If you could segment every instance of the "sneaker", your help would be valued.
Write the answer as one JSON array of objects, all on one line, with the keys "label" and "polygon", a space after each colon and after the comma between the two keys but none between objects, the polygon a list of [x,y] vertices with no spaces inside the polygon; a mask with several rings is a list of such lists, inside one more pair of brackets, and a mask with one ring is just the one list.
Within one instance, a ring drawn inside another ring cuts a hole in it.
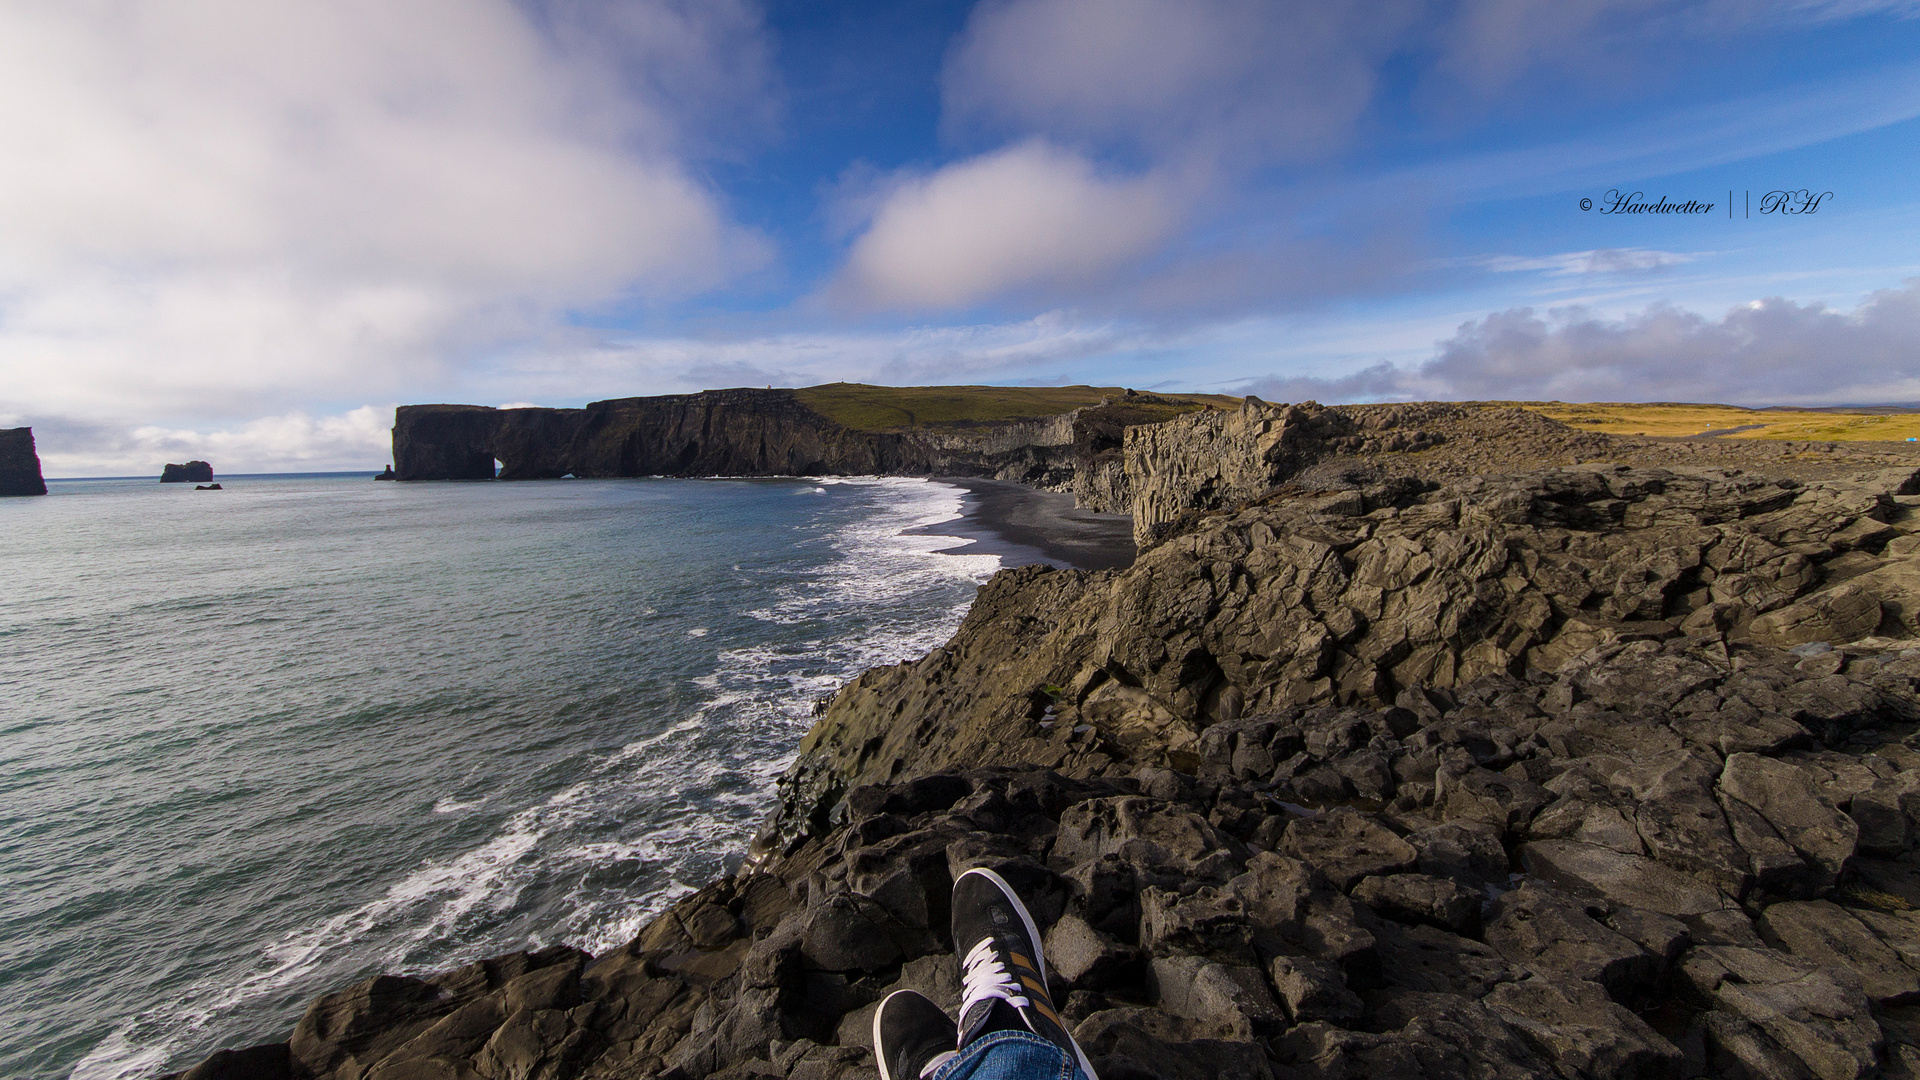
[{"label": "sneaker", "polygon": [[1040,933],[1026,907],[1003,877],[983,867],[965,871],[955,882],[951,907],[951,923],[956,955],[961,957],[963,992],[959,1024],[961,1049],[984,1034],[999,1030],[1026,1030],[1072,1053],[1087,1080],[1099,1078],[1061,1019],[1047,991],[1047,970]]},{"label": "sneaker", "polygon": [[957,1031],[955,1025],[937,1004],[915,991],[899,990],[884,999],[873,1016],[873,1046],[882,1080],[922,1080],[957,1053]]}]

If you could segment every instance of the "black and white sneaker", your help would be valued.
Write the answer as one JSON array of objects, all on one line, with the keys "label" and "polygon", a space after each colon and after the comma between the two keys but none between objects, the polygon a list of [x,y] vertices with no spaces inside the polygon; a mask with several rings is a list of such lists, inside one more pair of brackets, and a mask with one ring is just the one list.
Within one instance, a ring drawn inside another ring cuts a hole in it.
[{"label": "black and white sneaker", "polygon": [[1026,1030],[1072,1053],[1087,1080],[1098,1080],[1097,1074],[1059,1016],[1047,990],[1047,972],[1040,933],[1026,907],[1003,877],[986,868],[973,868],[956,878],[951,905],[951,923],[956,955],[961,958],[963,991],[959,1023],[959,1045],[962,1049],[981,1036],[997,1030]]},{"label": "black and white sneaker", "polygon": [[882,1080],[922,1080],[957,1053],[957,1031],[955,1025],[937,1004],[914,990],[899,990],[885,998],[873,1016],[873,1046]]}]

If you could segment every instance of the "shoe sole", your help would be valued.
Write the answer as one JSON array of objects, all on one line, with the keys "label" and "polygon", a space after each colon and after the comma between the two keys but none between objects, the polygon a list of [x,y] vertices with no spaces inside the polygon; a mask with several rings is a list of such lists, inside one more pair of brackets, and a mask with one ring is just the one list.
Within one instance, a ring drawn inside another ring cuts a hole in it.
[{"label": "shoe sole", "polygon": [[[993,883],[1011,903],[1022,920],[1030,941],[1034,944],[1035,959],[1043,985],[1051,985],[1044,950],[1043,939],[1026,906],[1008,882],[994,871],[981,867],[967,870],[960,877],[979,875]],[[1098,1075],[1076,1040],[1061,1022],[1061,1029],[1066,1032],[1079,1067],[1088,1080],[1099,1080]],[[883,1080],[893,1079],[883,1075]],[[876,1022],[879,1014],[876,1010]]]}]

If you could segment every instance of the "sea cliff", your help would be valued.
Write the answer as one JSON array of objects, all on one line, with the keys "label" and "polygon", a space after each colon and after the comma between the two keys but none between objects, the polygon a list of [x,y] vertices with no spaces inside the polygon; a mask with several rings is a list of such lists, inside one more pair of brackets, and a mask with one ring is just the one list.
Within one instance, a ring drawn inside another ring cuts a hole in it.
[{"label": "sea cliff", "polygon": [[164,466],[159,482],[166,483],[211,483],[213,479],[212,467],[207,461],[194,460],[184,463],[169,463]]},{"label": "sea cliff", "polygon": [[47,491],[31,428],[23,427],[11,429],[0,429],[0,497],[46,495]]},{"label": "sea cliff", "polygon": [[496,408],[468,405],[411,405],[398,408],[393,433],[394,471],[400,480],[492,479],[515,479],[640,476],[897,475],[992,477],[1057,491],[1084,491],[1083,507],[1123,513],[1126,498],[1120,448],[1129,425],[1157,422],[1190,405],[1184,401],[1137,394],[1048,416],[957,422],[875,430],[849,427],[820,412],[790,389],[736,389],[599,401],[580,409]]},{"label": "sea cliff", "polygon": [[957,872],[991,865],[1024,891],[1043,927],[1062,1011],[1103,1077],[1384,1078],[1916,1077],[1920,1063],[1920,460],[1904,448],[1736,447],[1612,440],[1505,410],[1448,406],[1286,407],[1255,404],[1124,434],[1124,469],[1152,525],[1137,563],[1122,571],[1011,570],[989,581],[951,642],[919,660],[867,672],[839,692],[807,736],[749,864],[673,906],[624,947],[596,958],[564,947],[502,957],[431,977],[381,976],[316,1000],[287,1039],[207,1061],[188,1077],[871,1078],[870,1012],[890,989],[913,986],[951,1008],[958,991],[944,901]]}]

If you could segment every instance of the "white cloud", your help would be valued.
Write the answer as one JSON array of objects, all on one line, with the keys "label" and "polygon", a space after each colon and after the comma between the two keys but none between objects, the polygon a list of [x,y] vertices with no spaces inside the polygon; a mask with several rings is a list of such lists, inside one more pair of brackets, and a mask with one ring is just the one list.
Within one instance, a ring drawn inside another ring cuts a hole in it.
[{"label": "white cloud", "polygon": [[1608,248],[1561,253],[1539,257],[1501,255],[1481,256],[1464,260],[1465,264],[1499,273],[1537,271],[1553,276],[1576,276],[1598,274],[1644,274],[1691,262],[1700,257],[1700,253],[1681,253],[1639,248]]},{"label": "white cloud", "polygon": [[334,415],[314,417],[302,412],[263,417],[225,428],[184,429],[147,425],[130,429],[55,421],[35,428],[45,474],[52,477],[159,474],[164,463],[206,459],[217,474],[376,469],[390,461],[393,406],[365,406]]},{"label": "white cloud", "polygon": [[856,305],[883,308],[963,307],[1031,285],[1070,290],[1095,283],[1152,251],[1177,223],[1178,214],[1167,187],[1157,178],[1118,178],[1101,175],[1086,158],[1038,140],[950,165],[931,175],[900,181],[874,211],[871,226],[857,239],[834,293]]},{"label": "white cloud", "polygon": [[539,19],[507,0],[338,1],[194,0],[159,5],[68,0],[0,5],[0,411],[71,416],[247,415],[309,399],[384,391],[469,351],[546,325],[562,310],[627,297],[674,297],[709,288],[762,256],[760,241],[736,229],[680,160],[679,109],[752,111],[727,84],[764,88],[756,26],[740,3],[556,4]]},{"label": "white cloud", "polygon": [[1398,36],[1413,26],[1420,6],[1406,0],[1353,4],[1260,0],[988,0],[976,8],[944,74],[945,99],[953,121],[1006,126],[1068,138],[1114,139],[1164,155],[1198,152],[1244,158],[1310,156],[1339,141],[1371,101],[1378,78],[1377,65]]}]

